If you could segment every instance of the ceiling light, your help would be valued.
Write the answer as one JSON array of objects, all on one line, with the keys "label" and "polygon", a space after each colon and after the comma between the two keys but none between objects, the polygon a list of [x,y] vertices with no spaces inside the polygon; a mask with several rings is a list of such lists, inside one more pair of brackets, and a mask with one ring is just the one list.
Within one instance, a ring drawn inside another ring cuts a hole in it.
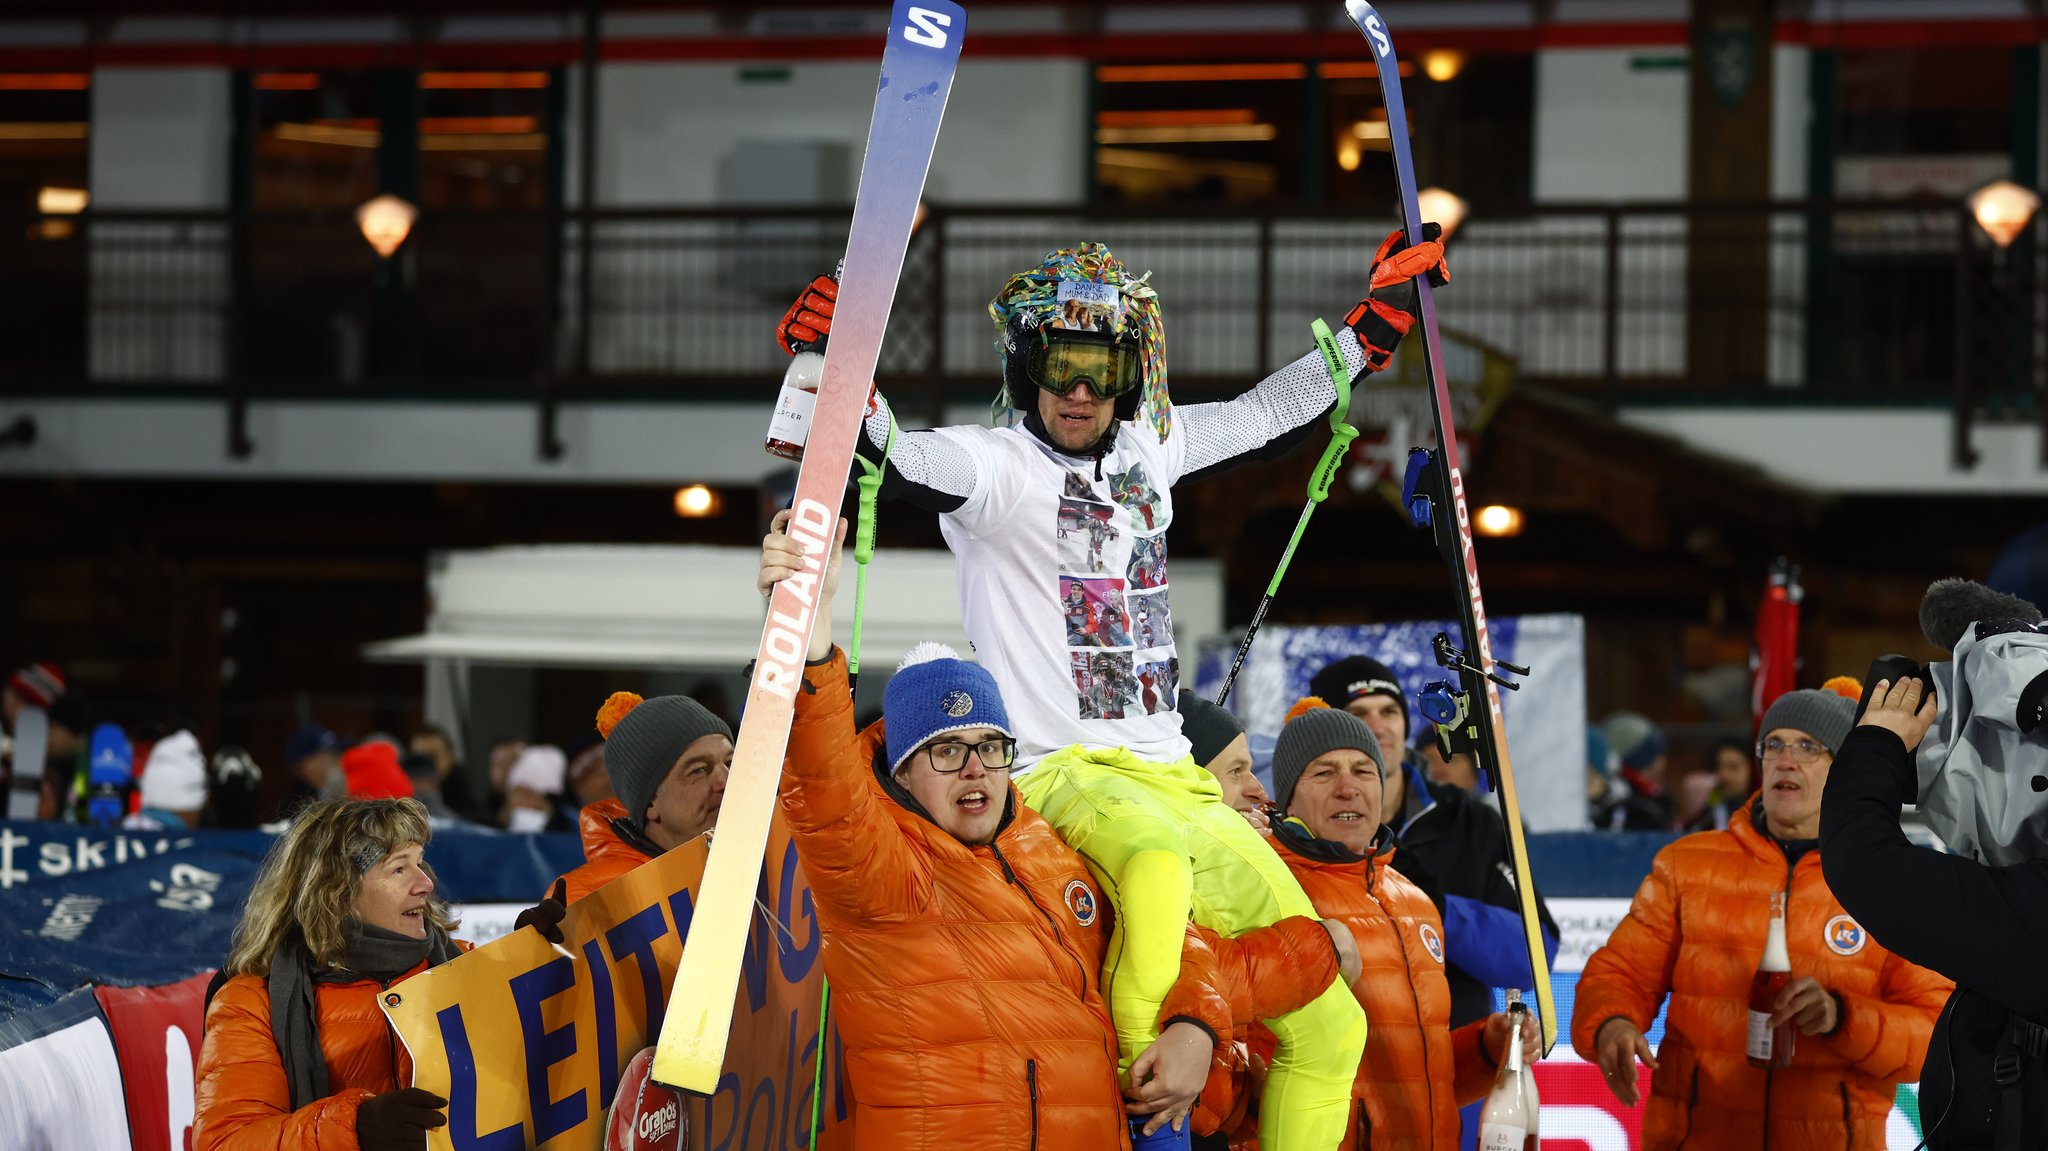
[{"label": "ceiling light", "polygon": [[1097,128],[1095,135],[1096,143],[1106,145],[1131,144],[1250,142],[1272,141],[1278,135],[1275,126],[1267,123],[1143,127]]},{"label": "ceiling light", "polygon": [[1447,82],[1455,78],[1462,70],[1466,62],[1466,55],[1462,52],[1449,49],[1434,49],[1422,53],[1422,64],[1424,72],[1432,81]]},{"label": "ceiling light", "polygon": [[694,484],[677,489],[674,498],[674,507],[677,515],[684,518],[706,518],[717,515],[723,504],[715,490],[703,484]]},{"label": "ceiling light", "polygon": [[1442,226],[1442,239],[1448,240],[1468,214],[1468,206],[1459,196],[1439,187],[1429,187],[1417,194],[1421,219],[1426,222],[1436,222]]},{"label": "ceiling light", "polygon": [[1968,197],[1967,203],[1976,221],[2000,248],[2008,248],[2026,228],[2039,207],[2040,197],[2033,191],[2005,179],[2000,179],[1979,189]]},{"label": "ceiling light", "polygon": [[1519,509],[1504,505],[1488,505],[1480,508],[1474,518],[1474,525],[1479,534],[1490,537],[1507,537],[1519,535],[1523,528],[1523,514]]},{"label": "ceiling light", "polygon": [[37,211],[46,215],[74,215],[85,211],[89,201],[89,194],[86,189],[54,186],[44,186],[39,189],[37,195]]},{"label": "ceiling light", "polygon": [[404,243],[417,217],[417,209],[403,198],[383,193],[360,206],[356,214],[359,228],[365,239],[381,257],[388,258]]}]

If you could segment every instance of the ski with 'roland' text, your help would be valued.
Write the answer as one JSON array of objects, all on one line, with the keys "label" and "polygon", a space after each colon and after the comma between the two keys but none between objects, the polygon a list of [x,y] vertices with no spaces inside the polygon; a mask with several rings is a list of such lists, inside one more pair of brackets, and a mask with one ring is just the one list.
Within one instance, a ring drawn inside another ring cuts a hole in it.
[{"label": "ski with 'roland' text", "polygon": [[657,1043],[652,1079],[704,1095],[714,1092],[725,1060],[747,935],[816,607],[892,302],[959,57],[966,11],[948,0],[898,0],[892,12],[833,323],[787,531],[805,550],[805,569],[774,585],[730,773],[687,938]]}]

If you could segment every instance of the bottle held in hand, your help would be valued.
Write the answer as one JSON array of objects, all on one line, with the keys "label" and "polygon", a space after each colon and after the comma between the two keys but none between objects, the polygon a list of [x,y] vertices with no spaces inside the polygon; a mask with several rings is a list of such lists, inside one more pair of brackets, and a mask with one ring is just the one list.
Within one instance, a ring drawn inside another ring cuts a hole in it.
[{"label": "bottle held in hand", "polygon": [[824,349],[828,336],[795,355],[788,366],[766,436],[765,449],[769,454],[793,461],[802,459],[824,366]]},{"label": "bottle held in hand", "polygon": [[[1537,1151],[1540,1145],[1540,1101],[1533,1064],[1525,1061],[1521,1075],[1524,1114],[1527,1125],[1527,1133],[1524,1145],[1525,1151]],[[1521,1002],[1519,990],[1510,989],[1506,992],[1509,1012],[1517,1013],[1523,1029],[1534,1029],[1537,1025],[1527,1007]]]},{"label": "bottle held in hand", "polygon": [[1528,1103],[1525,1097],[1524,1066],[1522,1055],[1522,1030],[1527,1012],[1517,1001],[1519,992],[1511,992],[1511,1025],[1505,1052],[1494,1083],[1482,1106],[1480,1131],[1477,1144],[1478,1151],[1524,1151],[1533,1145]]},{"label": "bottle held in hand", "polygon": [[1792,980],[1786,941],[1786,893],[1780,891],[1772,896],[1771,915],[1764,955],[1752,982],[1748,1007],[1746,1056],[1751,1066],[1763,1069],[1781,1068],[1789,1065],[1794,1055],[1796,1035],[1794,1024],[1789,1019],[1774,1028],[1769,1024],[1777,996]]}]

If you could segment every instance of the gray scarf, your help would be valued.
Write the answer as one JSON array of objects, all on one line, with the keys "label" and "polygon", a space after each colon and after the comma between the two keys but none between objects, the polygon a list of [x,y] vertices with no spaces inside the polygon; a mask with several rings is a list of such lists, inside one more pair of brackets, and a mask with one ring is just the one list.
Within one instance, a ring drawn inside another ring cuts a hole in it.
[{"label": "gray scarf", "polygon": [[416,939],[352,919],[345,926],[348,950],[340,967],[316,966],[300,935],[295,932],[274,952],[267,975],[272,1031],[290,1089],[290,1109],[297,1110],[329,1095],[327,1068],[322,1050],[314,994],[314,984],[358,982],[370,978],[387,987],[425,959],[430,967],[453,959],[460,951],[441,928],[430,926],[427,938]]}]

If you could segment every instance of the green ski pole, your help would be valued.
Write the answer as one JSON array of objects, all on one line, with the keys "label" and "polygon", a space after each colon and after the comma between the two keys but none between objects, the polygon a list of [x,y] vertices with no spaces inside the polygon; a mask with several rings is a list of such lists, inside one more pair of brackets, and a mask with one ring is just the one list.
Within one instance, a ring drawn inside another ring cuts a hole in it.
[{"label": "green ski pole", "polygon": [[1336,400],[1330,415],[1332,437],[1309,480],[1306,502],[1292,534],[1241,642],[1215,702],[1220,706],[1225,705],[1255,637],[1275,597],[1293,556],[1317,505],[1327,497],[1338,468],[1359,430],[1345,422],[1350,396],[1350,381],[1332,331],[1321,318],[1313,321],[1312,330],[1335,389]]}]

